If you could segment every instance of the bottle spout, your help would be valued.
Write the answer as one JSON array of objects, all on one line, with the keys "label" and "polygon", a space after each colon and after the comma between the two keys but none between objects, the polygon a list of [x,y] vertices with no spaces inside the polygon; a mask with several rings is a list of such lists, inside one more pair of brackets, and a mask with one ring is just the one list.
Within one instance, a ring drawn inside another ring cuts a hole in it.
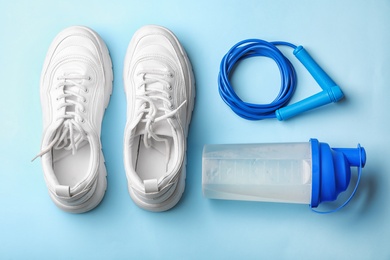
[{"label": "bottle spout", "polygon": [[[351,172],[351,167],[358,167],[358,174],[360,177],[361,169],[365,166],[366,160],[366,153],[364,148],[359,145],[357,148],[332,148],[326,143],[321,143],[316,139],[311,139],[312,153],[312,190],[311,207],[317,207],[322,202],[336,200],[339,194],[347,189],[350,182]],[[355,193],[355,191],[348,200],[349,201]],[[357,189],[358,184],[357,182],[355,189]],[[344,207],[347,202],[341,207]]]},{"label": "bottle spout", "polygon": [[358,146],[357,148],[333,148],[334,151],[337,151],[343,153],[343,154],[347,160],[350,165],[351,166],[360,167],[361,165],[362,169],[365,165],[366,161],[366,153],[364,148],[359,145]]}]

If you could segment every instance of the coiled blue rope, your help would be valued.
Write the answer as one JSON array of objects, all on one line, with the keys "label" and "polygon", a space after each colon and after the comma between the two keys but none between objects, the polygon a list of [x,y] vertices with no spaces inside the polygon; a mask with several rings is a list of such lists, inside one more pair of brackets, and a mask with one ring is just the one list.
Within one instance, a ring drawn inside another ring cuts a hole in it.
[{"label": "coiled blue rope", "polygon": [[[293,95],[297,84],[296,72],[292,64],[282,53],[276,46],[279,45],[284,45],[295,49],[297,47],[290,43],[281,41],[273,42],[269,42],[258,39],[248,39],[240,42],[233,46],[226,54],[223,58],[220,65],[220,70],[218,79],[219,91],[220,95],[226,104],[238,115],[243,118],[250,120],[259,120],[276,117],[275,111],[288,103]],[[233,88],[229,79],[235,67],[242,59],[260,56],[268,57],[274,60],[278,66],[281,77],[281,85],[280,90],[276,98],[270,104],[257,104],[245,102],[238,97]]]}]

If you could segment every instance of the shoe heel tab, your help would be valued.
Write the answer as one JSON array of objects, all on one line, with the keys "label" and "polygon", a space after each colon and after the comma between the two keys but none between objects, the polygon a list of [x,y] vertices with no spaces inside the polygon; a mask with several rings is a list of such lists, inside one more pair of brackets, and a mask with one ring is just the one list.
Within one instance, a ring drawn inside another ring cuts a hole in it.
[{"label": "shoe heel tab", "polygon": [[158,192],[158,183],[157,179],[151,179],[147,180],[144,180],[145,192],[146,193],[154,193]]},{"label": "shoe heel tab", "polygon": [[71,197],[70,192],[70,187],[68,186],[61,185],[57,185],[55,188],[55,192],[57,196],[62,197],[70,198]]}]

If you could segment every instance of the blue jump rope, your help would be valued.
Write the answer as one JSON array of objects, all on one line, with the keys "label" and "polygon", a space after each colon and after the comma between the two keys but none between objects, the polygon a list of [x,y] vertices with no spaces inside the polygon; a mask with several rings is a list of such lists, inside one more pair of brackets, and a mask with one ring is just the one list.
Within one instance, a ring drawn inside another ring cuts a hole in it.
[{"label": "blue jump rope", "polygon": [[[226,104],[238,115],[243,118],[250,120],[260,120],[270,118],[276,118],[281,121],[292,117],[301,113],[332,102],[336,102],[340,100],[344,97],[342,90],[335,83],[321,68],[312,58],[302,46],[296,46],[290,43],[281,41],[269,42],[258,39],[248,39],[240,42],[233,46],[226,54],[223,58],[220,65],[220,71],[218,79],[219,89],[219,93]],[[262,56],[272,58],[276,63],[280,71],[281,79],[281,88],[275,100],[268,104],[257,104],[245,102],[238,97],[231,84],[229,78],[235,66],[243,59],[254,57],[255,56]],[[291,63],[276,46],[281,45],[290,47],[294,49],[293,53],[298,60],[303,64],[323,90],[316,94],[294,104],[287,106],[296,89],[297,81],[296,71]]]}]

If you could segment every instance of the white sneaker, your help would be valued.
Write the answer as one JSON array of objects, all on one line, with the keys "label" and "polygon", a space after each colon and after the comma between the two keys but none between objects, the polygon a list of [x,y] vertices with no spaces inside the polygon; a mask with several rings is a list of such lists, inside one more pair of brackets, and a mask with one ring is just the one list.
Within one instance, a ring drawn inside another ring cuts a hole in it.
[{"label": "white sneaker", "polygon": [[129,193],[136,204],[144,209],[152,211],[165,211],[175,206],[180,199],[185,187],[186,167],[186,144],[188,129],[194,104],[195,91],[194,78],[190,62],[183,48],[174,34],[165,28],[150,25],[141,28],[134,35],[129,45],[124,64],[124,84],[127,100],[127,122],[124,135],[124,162],[128,183]]},{"label": "white sneaker", "polygon": [[74,26],[66,29],[59,33],[50,46],[42,69],[40,91],[43,116],[43,134],[41,150],[37,157],[41,156],[42,165],[45,179],[51,197],[57,206],[63,210],[74,213],[80,213],[88,211],[97,206],[103,198],[106,188],[106,170],[100,141],[101,127],[103,116],[111,95],[113,78],[111,61],[107,47],[98,34],[89,28]]}]

